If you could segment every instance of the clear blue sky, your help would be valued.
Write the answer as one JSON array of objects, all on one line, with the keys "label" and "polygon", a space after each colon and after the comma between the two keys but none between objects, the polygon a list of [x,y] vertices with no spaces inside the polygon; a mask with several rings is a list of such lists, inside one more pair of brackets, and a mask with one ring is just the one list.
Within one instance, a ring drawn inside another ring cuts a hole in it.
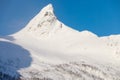
[{"label": "clear blue sky", "polygon": [[84,30],[88,30],[91,31],[99,36],[104,36],[112,34],[120,34],[120,0],[0,0],[0,35],[8,35],[18,31],[24,27],[42,8],[48,4],[51,3],[53,4],[55,13],[59,20],[63,22],[65,24],[71,27],[80,31]]}]

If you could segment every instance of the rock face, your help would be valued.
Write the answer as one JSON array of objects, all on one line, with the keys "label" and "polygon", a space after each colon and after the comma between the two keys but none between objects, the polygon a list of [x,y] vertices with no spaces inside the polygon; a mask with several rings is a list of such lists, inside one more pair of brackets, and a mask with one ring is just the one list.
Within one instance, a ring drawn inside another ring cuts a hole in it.
[{"label": "rock face", "polygon": [[28,24],[25,28],[15,34],[2,37],[0,37],[0,80],[120,80],[120,35],[115,35],[103,37],[99,37],[93,33],[89,31],[85,30],[86,31],[77,31],[65,25],[56,18],[58,17],[55,16],[53,8],[51,4],[49,4],[40,11]]}]

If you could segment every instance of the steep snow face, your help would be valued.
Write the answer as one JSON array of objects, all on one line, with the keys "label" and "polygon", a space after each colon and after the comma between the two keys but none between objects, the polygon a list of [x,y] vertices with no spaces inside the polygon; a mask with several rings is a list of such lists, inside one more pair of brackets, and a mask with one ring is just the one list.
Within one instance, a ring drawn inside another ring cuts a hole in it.
[{"label": "steep snow face", "polygon": [[62,26],[63,24],[57,20],[56,16],[54,14],[53,8],[51,4],[48,5],[41,10],[38,14],[38,15],[35,16],[28,24],[25,28],[25,29],[22,30],[22,34],[23,32],[26,33],[30,33],[35,36],[43,36],[47,35],[47,36],[51,33],[53,33],[57,30],[61,28],[62,28]]},{"label": "steep snow face", "polygon": [[1,80],[1,73],[4,74],[8,77],[12,78],[14,78],[9,76],[17,76],[21,75],[22,80],[31,80],[35,79],[46,80],[119,80],[120,78],[120,35],[116,35],[105,37],[99,37],[93,33],[89,31],[85,30],[80,32],[72,29],[65,25],[56,18],[53,8],[51,4],[49,4],[40,11],[28,24],[25,28],[18,32],[12,35],[5,37],[1,37],[0,40],[0,78]]}]

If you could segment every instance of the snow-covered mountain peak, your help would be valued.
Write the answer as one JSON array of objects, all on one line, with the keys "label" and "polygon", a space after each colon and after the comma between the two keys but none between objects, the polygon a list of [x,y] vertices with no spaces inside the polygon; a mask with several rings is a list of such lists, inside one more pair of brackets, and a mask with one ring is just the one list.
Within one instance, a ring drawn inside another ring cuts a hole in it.
[{"label": "snow-covered mountain peak", "polygon": [[48,5],[41,9],[41,10],[39,14],[43,17],[49,17],[56,16],[54,14],[54,10],[52,4],[48,4]]},{"label": "snow-covered mountain peak", "polygon": [[48,5],[44,7],[41,11],[45,12],[46,10],[46,12],[49,11],[53,12],[53,8],[52,4],[48,4]]},{"label": "snow-covered mountain peak", "polygon": [[[39,37],[43,36],[41,37],[47,37],[55,34],[58,33],[57,37],[59,34],[60,36],[60,38],[62,34],[67,35],[68,35],[68,36],[72,34],[76,34],[77,33],[78,35],[79,31],[73,29],[65,25],[60,21],[58,20],[54,13],[54,9],[52,5],[53,4],[48,4],[48,5],[41,9],[41,11],[31,20],[30,21],[24,29],[19,32],[20,33],[22,33],[24,35],[26,33],[29,35],[31,35]],[[81,31],[81,33],[79,34],[86,36],[86,37],[91,36],[96,37],[98,36],[93,33],[89,31],[85,30],[86,31]],[[13,34],[16,35],[18,34]],[[29,33],[31,34],[28,34]],[[67,34],[64,34],[65,33]]]},{"label": "snow-covered mountain peak", "polygon": [[[29,34],[35,36],[39,37],[44,36],[42,37],[47,37],[51,35],[53,35],[57,33],[61,35],[65,33],[67,34],[65,35],[69,34],[67,35],[73,34],[73,31],[75,35],[76,33],[77,32],[77,33],[80,32],[75,30],[69,27],[68,27],[58,20],[54,13],[54,9],[52,5],[53,4],[49,4],[42,9],[41,10],[28,24],[24,29],[19,32],[23,34],[28,33],[26,34],[31,33]],[[82,34],[86,36],[95,36],[95,37],[97,36],[93,33],[88,31],[83,31],[79,34]]]},{"label": "snow-covered mountain peak", "polygon": [[46,35],[47,33],[47,35],[54,32],[57,28],[58,31],[58,27],[59,29],[62,24],[59,20],[57,20],[56,16],[55,16],[52,4],[49,4],[42,9],[41,10],[28,24],[22,31],[19,32],[26,33],[27,32],[28,33],[29,32],[33,34],[34,35],[41,36],[42,35]]}]

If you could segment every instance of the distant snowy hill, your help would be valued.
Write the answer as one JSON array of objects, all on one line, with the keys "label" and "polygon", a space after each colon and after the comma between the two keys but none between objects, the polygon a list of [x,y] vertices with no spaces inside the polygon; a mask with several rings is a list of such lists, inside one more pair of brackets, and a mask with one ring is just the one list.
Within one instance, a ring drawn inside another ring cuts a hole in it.
[{"label": "distant snowy hill", "polygon": [[67,26],[58,20],[54,13],[54,12],[53,8],[51,4],[49,4],[40,11],[27,25],[27,26],[18,32],[14,34],[2,37],[0,37],[0,80],[120,80],[120,35],[114,35],[102,37],[98,37],[98,36],[91,32],[86,30],[84,31],[77,31]]}]

